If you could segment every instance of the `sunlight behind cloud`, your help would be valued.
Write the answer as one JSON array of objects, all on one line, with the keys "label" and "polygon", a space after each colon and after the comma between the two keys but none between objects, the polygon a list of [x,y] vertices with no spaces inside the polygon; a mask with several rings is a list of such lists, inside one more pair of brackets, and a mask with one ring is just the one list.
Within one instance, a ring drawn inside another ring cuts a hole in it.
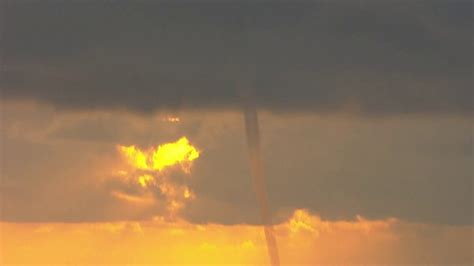
[{"label": "sunlight behind cloud", "polygon": [[[122,170],[115,171],[121,175],[129,179],[134,183],[139,185],[143,189],[159,192],[163,199],[156,199],[164,201],[169,216],[174,218],[178,212],[185,207],[186,201],[192,200],[196,197],[192,190],[185,184],[181,184],[172,178],[172,171],[180,170],[189,176],[193,161],[198,158],[200,153],[197,148],[192,145],[186,137],[182,137],[176,141],[159,145],[146,150],[141,150],[134,145],[126,146],[118,145],[118,150],[120,154],[131,168],[128,171]],[[142,202],[147,200],[145,198],[141,199],[140,196],[129,195],[124,192],[113,191],[113,196],[131,202]]]},{"label": "sunlight behind cloud", "polygon": [[[0,223],[3,234],[1,243],[4,254],[1,262],[5,264],[35,263],[48,264],[61,264],[73,261],[79,264],[140,264],[167,265],[171,264],[190,265],[265,265],[267,261],[264,237],[260,226],[240,224],[232,225],[206,224],[193,224],[181,219],[169,221],[163,217],[156,217],[151,221],[133,222],[129,221],[98,223],[42,223],[36,224]],[[467,248],[472,234],[472,226],[459,227],[410,223],[393,219],[370,220],[359,217],[349,221],[329,221],[301,209],[296,211],[282,223],[275,226],[275,232],[281,243],[282,265],[302,264],[306,265],[327,264],[351,265],[356,264],[392,264],[448,262],[465,262],[472,258]],[[450,246],[456,249],[446,249]]]},{"label": "sunlight behind cloud", "polygon": [[168,167],[179,164],[183,169],[184,171],[189,172],[190,163],[199,157],[199,152],[195,147],[191,145],[186,137],[182,137],[175,142],[160,145],[155,149],[152,148],[147,151],[141,150],[134,145],[126,146],[119,145],[118,149],[123,156],[127,159],[128,163],[138,169],[145,170],[161,171]]}]

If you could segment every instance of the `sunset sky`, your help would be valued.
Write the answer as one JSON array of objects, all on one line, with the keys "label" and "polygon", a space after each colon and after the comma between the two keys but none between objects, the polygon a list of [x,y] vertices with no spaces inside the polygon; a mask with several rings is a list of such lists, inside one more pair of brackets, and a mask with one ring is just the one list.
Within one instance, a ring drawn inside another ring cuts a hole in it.
[{"label": "sunset sky", "polygon": [[0,2],[0,265],[30,264],[271,265],[264,229],[258,182],[254,181],[252,149],[245,105],[256,109],[261,141],[256,149],[261,152],[271,223],[281,265],[440,264],[472,265],[474,259],[473,184],[472,2],[467,0],[373,1],[212,1],[190,0],[127,1],[83,0],[7,0]]}]

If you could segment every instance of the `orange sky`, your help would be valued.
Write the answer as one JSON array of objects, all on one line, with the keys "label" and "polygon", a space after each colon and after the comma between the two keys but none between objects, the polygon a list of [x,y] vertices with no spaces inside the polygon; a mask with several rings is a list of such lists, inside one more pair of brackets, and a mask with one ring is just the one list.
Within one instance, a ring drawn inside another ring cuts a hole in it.
[{"label": "orange sky", "polygon": [[[157,216],[151,221],[135,222],[85,223],[1,223],[2,233],[1,244],[2,264],[62,264],[66,263],[89,264],[139,264],[143,263],[157,265],[179,264],[186,265],[203,264],[236,265],[264,265],[267,261],[262,228],[257,226],[243,225],[192,224],[181,220],[167,221]],[[351,221],[325,221],[303,210],[296,210],[289,220],[276,226],[276,233],[279,244],[282,265],[339,263],[347,265],[365,263],[467,263],[471,258],[473,226],[457,227],[406,223],[395,219],[377,220],[367,220],[359,216]]]}]

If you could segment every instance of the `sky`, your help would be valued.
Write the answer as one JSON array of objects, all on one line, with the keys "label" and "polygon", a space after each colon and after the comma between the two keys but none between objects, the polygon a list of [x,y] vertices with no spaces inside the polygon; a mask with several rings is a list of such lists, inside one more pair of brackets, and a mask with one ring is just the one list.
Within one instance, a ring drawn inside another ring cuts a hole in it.
[{"label": "sky", "polygon": [[232,1],[99,1],[5,0],[0,5],[0,205],[0,264],[37,264],[270,265],[249,155],[243,109],[250,97],[257,111],[267,195],[274,235],[277,240],[281,265],[354,264],[445,264],[468,265],[473,263],[473,188],[472,1]]}]

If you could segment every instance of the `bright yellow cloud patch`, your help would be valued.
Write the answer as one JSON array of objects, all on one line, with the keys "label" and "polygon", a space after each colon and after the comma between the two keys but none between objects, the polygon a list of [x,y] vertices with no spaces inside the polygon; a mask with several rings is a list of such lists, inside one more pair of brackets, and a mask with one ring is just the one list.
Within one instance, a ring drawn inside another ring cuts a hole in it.
[{"label": "bright yellow cloud patch", "polygon": [[134,145],[128,146],[123,146],[119,145],[118,149],[123,157],[125,158],[130,165],[137,169],[144,170],[161,171],[168,167],[173,166],[178,164],[182,166],[185,171],[189,171],[189,164],[199,157],[200,153],[189,141],[186,137],[182,137],[175,142],[166,143],[145,151],[138,148]]},{"label": "bright yellow cloud patch", "polygon": [[[163,171],[168,168],[172,171],[183,171],[189,175],[192,162],[198,158],[200,154],[197,148],[192,145],[186,137],[182,137],[176,141],[159,145],[146,150],[141,150],[134,145],[128,146],[119,145],[118,150],[120,154],[125,160],[129,167],[128,171],[122,170],[115,171],[120,175],[132,180],[144,189],[155,189],[163,195],[163,202],[170,217],[174,217],[185,205],[186,201],[192,200],[196,197],[192,190],[185,185],[179,183],[172,179],[172,175],[169,175],[170,171]],[[129,202],[142,202],[133,199],[141,199],[139,197],[121,192],[114,191],[112,195],[117,198]]]},{"label": "bright yellow cloud patch", "polygon": [[[186,137],[182,137],[177,141],[173,143],[169,143],[162,145],[158,146],[158,148],[153,151],[152,158],[152,169],[160,171],[166,167],[174,165],[178,163],[188,163],[193,161],[199,157],[199,152],[195,147],[191,145]],[[187,170],[190,168],[186,168]]]}]

